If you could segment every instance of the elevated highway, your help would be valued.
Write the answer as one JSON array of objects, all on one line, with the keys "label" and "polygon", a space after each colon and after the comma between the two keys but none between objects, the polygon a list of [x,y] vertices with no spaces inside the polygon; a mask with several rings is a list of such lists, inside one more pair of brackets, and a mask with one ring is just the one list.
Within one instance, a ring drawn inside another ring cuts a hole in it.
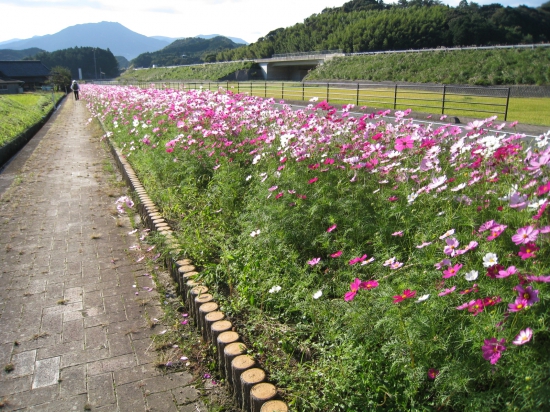
[{"label": "elevated highway", "polygon": [[335,57],[342,57],[346,55],[340,51],[329,51],[327,52],[297,53],[281,55],[275,55],[271,58],[256,59],[254,60],[261,68],[262,76],[264,80],[278,80],[301,81],[307,75],[309,71],[329,60]]}]

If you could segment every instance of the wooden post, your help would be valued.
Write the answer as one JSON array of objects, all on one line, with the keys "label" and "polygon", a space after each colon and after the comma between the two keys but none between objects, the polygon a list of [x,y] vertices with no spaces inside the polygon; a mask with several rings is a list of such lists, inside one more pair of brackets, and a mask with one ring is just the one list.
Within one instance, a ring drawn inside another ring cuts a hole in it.
[{"label": "wooden post", "polygon": [[[195,316],[194,312],[195,308],[194,301],[195,303],[195,298],[200,295],[208,292],[208,288],[206,286],[200,285],[192,288],[189,292],[189,296],[188,307],[190,315],[194,318]],[[193,282],[195,281],[191,281],[189,282]]]},{"label": "wooden post", "polygon": [[239,355],[232,360],[231,367],[232,379],[234,390],[234,396],[236,400],[237,405],[240,406],[242,402],[241,376],[243,372],[255,366],[255,362],[254,358],[249,355]]},{"label": "wooden post", "polygon": [[254,386],[253,386],[250,392],[251,404],[251,412],[260,412],[263,404],[272,399],[276,396],[277,390],[275,386],[269,383],[260,383]]},{"label": "wooden post", "polygon": [[194,303],[194,318],[196,327],[200,330],[201,326],[200,319],[200,306],[206,303],[211,302],[213,301],[213,297],[211,294],[205,293],[207,294],[201,294],[195,298]]},{"label": "wooden post", "polygon": [[262,369],[256,368],[252,368],[247,370],[242,373],[240,378],[241,384],[241,388],[242,410],[245,412],[250,412],[250,391],[253,386],[264,381],[266,378],[266,373]]},{"label": "wooden post", "polygon": [[225,365],[224,350],[227,345],[236,342],[240,341],[240,336],[235,332],[231,331],[227,331],[219,334],[218,338],[212,343],[216,344],[218,352],[218,366],[219,370],[223,375],[225,372]]},{"label": "wooden post", "polygon": [[287,404],[282,401],[278,400],[272,400],[263,404],[260,410],[260,412],[288,412],[289,410]]},{"label": "wooden post", "polygon": [[206,341],[208,340],[207,332],[207,328],[205,318],[207,314],[216,311],[219,307],[217,303],[213,302],[203,303],[199,308],[199,324],[202,331],[202,335],[205,342]]},{"label": "wooden post", "polygon": [[214,311],[207,314],[206,313],[205,320],[205,327],[207,334],[207,341],[208,341],[212,342],[215,346],[216,342],[212,338],[211,328],[213,323],[223,320],[225,316],[223,312],[218,311]]},{"label": "wooden post", "polygon": [[218,350],[218,356],[220,372],[223,374],[224,372],[224,365],[223,367],[224,362],[223,353],[225,345],[225,342],[220,342],[219,337],[223,332],[227,332],[231,330],[232,326],[231,322],[226,320],[222,320],[212,324],[211,329],[212,342],[216,343]]},{"label": "wooden post", "polygon": [[[179,275],[178,284],[179,284],[182,297],[185,300],[187,297],[188,290],[187,285],[188,281],[193,280],[200,273],[196,272],[187,272],[182,274],[178,268],[178,277]],[[196,283],[193,287],[199,285],[197,284],[201,284],[198,282],[194,282]]]},{"label": "wooden post", "polygon": [[246,346],[242,343],[238,342],[234,342],[229,344],[225,346],[224,351],[224,365],[226,381],[233,390],[232,369],[232,363],[233,359],[240,355],[243,355],[247,350]]}]

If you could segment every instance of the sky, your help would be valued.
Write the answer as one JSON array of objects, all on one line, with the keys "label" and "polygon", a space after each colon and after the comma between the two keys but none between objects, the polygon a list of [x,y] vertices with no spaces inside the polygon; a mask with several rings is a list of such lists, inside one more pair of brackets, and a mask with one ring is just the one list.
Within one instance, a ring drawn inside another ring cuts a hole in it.
[{"label": "sky", "polygon": [[[185,37],[193,37],[200,34],[219,34],[243,39],[249,42],[254,42],[272,30],[282,27],[288,27],[301,22],[307,17],[315,13],[320,13],[324,8],[341,6],[346,0],[0,0],[0,42],[15,39],[23,39],[55,33],[69,26],[86,23],[95,23],[103,21],[118,22],[133,31],[148,36]],[[522,1],[510,0],[478,0],[479,5],[495,3],[515,7],[521,4],[536,8],[547,0],[526,0]],[[456,6],[460,0],[443,0],[444,4]]]}]

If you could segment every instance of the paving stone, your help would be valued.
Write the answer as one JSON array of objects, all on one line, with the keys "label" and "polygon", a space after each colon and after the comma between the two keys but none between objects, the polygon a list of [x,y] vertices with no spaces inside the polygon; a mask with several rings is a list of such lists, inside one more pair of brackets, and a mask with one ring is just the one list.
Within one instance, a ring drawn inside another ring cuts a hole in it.
[{"label": "paving stone", "polygon": [[88,398],[91,404],[95,406],[102,406],[116,403],[116,398],[114,388],[112,373],[107,373],[95,376],[90,376],[88,379]]},{"label": "paving stone", "polygon": [[146,396],[148,408],[150,412],[161,412],[159,411],[168,412],[178,412],[176,405],[172,397],[170,391],[152,394]]},{"label": "paving stone", "polygon": [[195,387],[191,386],[187,386],[185,387],[172,389],[172,393],[178,405],[187,404],[193,402],[197,400],[199,396],[199,392]]},{"label": "paving stone", "polygon": [[60,357],[56,357],[37,361],[35,366],[34,381],[33,379],[32,389],[35,389],[43,387],[57,384],[59,377]]},{"label": "paving stone", "polygon": [[134,383],[130,383],[125,385],[117,386],[116,390],[117,398],[117,402],[120,412],[146,412],[146,401],[141,387]]},{"label": "paving stone", "polygon": [[14,370],[8,374],[13,378],[33,374],[34,370],[36,355],[37,350],[28,351],[13,355],[11,362],[14,366]]},{"label": "paving stone", "polygon": [[[66,322],[63,323],[63,342],[80,341],[84,340],[84,324],[83,319],[79,320],[75,320]],[[75,312],[80,314],[81,317],[81,313]]]},{"label": "paving stone", "polygon": [[59,390],[61,398],[67,398],[76,395],[83,394],[87,393],[86,380],[86,364],[81,365],[73,366],[61,369],[60,373],[60,377]]}]

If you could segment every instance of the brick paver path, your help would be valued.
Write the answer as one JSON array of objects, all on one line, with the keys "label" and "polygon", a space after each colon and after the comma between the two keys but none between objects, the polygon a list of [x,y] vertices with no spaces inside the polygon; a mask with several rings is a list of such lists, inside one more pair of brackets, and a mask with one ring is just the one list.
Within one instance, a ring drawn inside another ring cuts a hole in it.
[{"label": "brick paver path", "polygon": [[[68,97],[43,138],[24,164],[13,163],[2,173],[15,175],[12,186],[3,193],[0,206],[0,401],[6,403],[0,410],[51,411],[173,411],[188,412],[205,410],[191,384],[192,376],[185,372],[164,374],[153,366],[157,356],[151,346],[152,329],[147,325],[145,314],[150,318],[161,317],[158,297],[152,292],[146,296],[153,297],[145,307],[136,297],[134,285],[154,287],[150,278],[142,276],[146,269],[127,249],[137,240],[129,235],[130,222],[116,217],[114,202],[125,190],[111,184],[114,175],[108,170],[109,155],[99,141],[100,133],[96,125],[86,125],[89,114],[83,101],[76,102]],[[9,364],[14,366],[10,373],[3,369]]]}]

